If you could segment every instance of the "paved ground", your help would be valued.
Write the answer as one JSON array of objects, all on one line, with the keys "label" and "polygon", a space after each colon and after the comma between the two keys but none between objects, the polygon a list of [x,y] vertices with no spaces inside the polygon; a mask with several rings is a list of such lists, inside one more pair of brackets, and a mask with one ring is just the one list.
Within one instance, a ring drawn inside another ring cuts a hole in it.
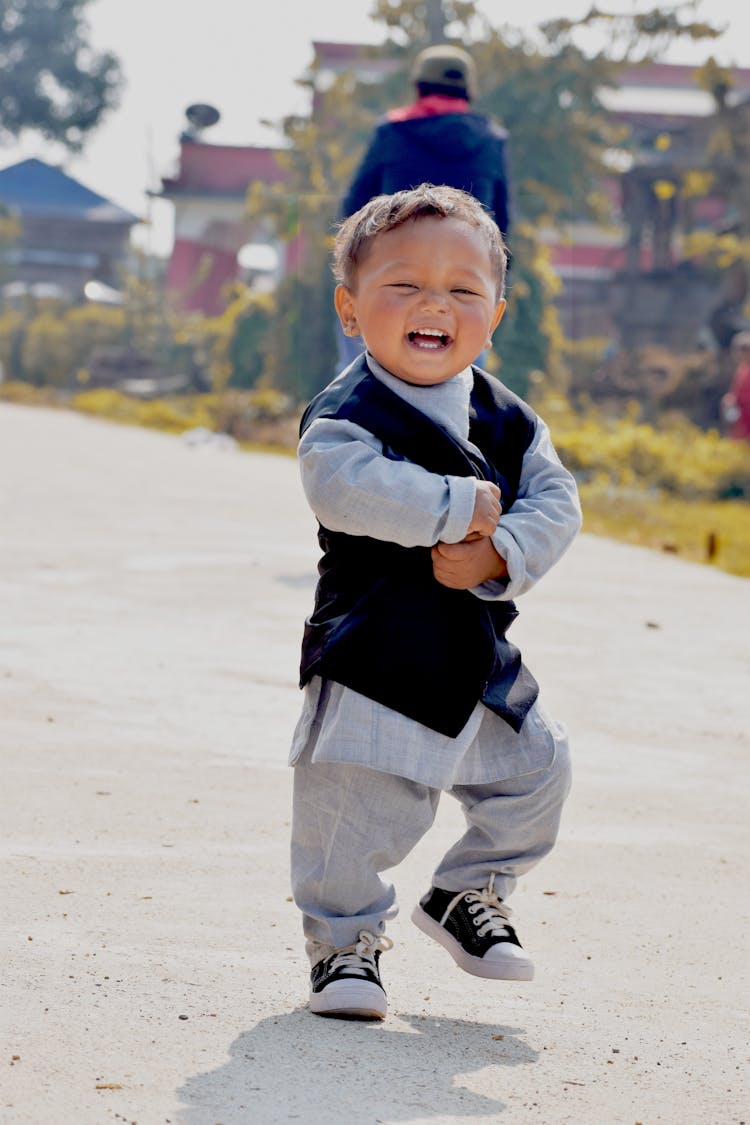
[{"label": "paved ground", "polygon": [[306,1012],[306,967],[287,872],[290,774],[284,762],[299,703],[295,681],[301,623],[310,603],[317,554],[292,458],[227,453],[66,413],[0,405],[0,704],[2,848],[1,1125],[199,1125],[495,1123],[557,1125],[721,1125],[749,1121],[747,1004],[750,583],[713,570],[583,535],[546,583],[526,597],[514,633],[543,686],[547,705],[571,727],[577,774],[558,849],[521,885],[513,901],[520,933],[539,964],[533,984],[492,984],[465,976],[407,920],[410,908],[458,827],[457,811],[446,798],[434,829],[395,874],[404,910],[391,931],[397,946],[383,961],[392,1012],[384,1026],[322,1021]]}]

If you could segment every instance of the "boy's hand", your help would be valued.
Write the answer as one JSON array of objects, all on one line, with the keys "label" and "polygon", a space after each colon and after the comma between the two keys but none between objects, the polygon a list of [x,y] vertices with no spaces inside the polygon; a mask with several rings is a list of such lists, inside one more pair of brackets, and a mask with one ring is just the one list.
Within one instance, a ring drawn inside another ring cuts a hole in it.
[{"label": "boy's hand", "polygon": [[483,536],[490,536],[494,531],[502,513],[502,507],[500,501],[500,491],[496,484],[486,481],[477,481],[474,510],[467,534],[477,533]]},{"label": "boy's hand", "polygon": [[469,589],[480,585],[489,580],[507,577],[507,565],[495,549],[491,539],[485,536],[479,537],[472,536],[458,543],[451,544],[440,542],[431,549],[434,578],[446,587],[457,589]]}]

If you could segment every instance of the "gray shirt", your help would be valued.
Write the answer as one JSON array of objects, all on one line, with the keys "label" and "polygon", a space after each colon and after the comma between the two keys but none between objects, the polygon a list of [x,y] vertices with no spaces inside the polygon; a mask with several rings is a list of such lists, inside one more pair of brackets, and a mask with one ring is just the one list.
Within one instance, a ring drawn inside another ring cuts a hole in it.
[{"label": "gray shirt", "polygon": [[[457,738],[446,737],[342,685],[315,677],[306,687],[302,711],[293,739],[290,757],[292,765],[309,743],[313,761],[342,761],[397,774],[437,788],[499,780],[544,768],[552,759],[555,738],[563,733],[536,702],[518,733],[479,702]],[[472,477],[439,476],[409,462],[389,460],[376,436],[348,420],[321,418],[314,421],[302,437],[298,451],[303,487],[309,504],[321,524],[330,530],[369,536],[410,547],[462,541],[472,518],[477,481]],[[575,481],[556,455],[546,425],[539,419],[536,433],[524,456],[517,499],[508,512],[504,512],[492,537],[494,546],[508,566],[508,580],[486,582],[471,591],[478,598],[512,600],[531,588],[562,555],[580,529],[581,517]],[[432,386],[409,385],[386,371],[367,353],[368,369],[394,392],[447,429],[468,449],[478,452],[469,441],[469,407],[473,377],[470,367],[443,383]]]}]

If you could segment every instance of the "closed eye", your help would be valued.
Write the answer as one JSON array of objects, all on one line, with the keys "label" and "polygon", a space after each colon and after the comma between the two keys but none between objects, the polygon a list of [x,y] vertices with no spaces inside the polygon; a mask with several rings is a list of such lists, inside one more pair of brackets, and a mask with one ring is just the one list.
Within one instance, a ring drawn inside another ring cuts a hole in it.
[{"label": "closed eye", "polygon": [[459,287],[452,290],[452,292],[462,295],[480,296],[477,292],[467,288],[463,287]]}]

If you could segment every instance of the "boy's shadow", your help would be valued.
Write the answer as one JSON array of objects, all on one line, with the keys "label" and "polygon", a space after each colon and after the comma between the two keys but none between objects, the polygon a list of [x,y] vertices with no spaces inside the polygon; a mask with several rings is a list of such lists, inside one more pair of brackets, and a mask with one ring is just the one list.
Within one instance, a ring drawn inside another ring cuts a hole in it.
[{"label": "boy's shadow", "polygon": [[220,1068],[190,1077],[179,1090],[180,1109],[176,1120],[181,1125],[270,1125],[299,1121],[305,1125],[334,1125],[355,1121],[362,1125],[430,1117],[496,1117],[508,1107],[491,1094],[478,1093],[462,1084],[461,1076],[470,1072],[532,1064],[539,1054],[524,1042],[522,1029],[452,1019],[393,1014],[386,1024],[320,1019],[304,1008],[263,1019],[231,1044],[229,1061]]}]

